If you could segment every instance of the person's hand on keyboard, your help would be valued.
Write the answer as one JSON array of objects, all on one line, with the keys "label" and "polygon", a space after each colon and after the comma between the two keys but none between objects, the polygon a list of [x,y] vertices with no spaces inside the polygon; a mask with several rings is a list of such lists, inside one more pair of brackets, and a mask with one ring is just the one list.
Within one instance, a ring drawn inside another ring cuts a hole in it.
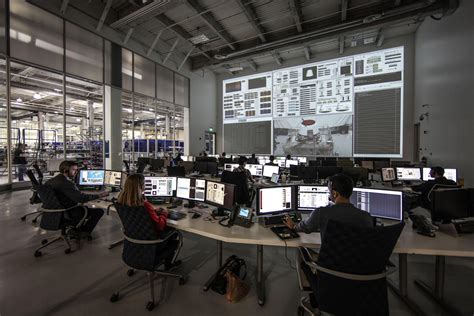
[{"label": "person's hand on keyboard", "polygon": [[159,214],[165,214],[163,215],[168,216],[169,212],[167,208],[159,207],[155,209],[158,215]]},{"label": "person's hand on keyboard", "polygon": [[296,225],[292,219],[287,215],[286,214],[284,220],[283,218],[283,223],[289,228],[292,230],[293,230]]},{"label": "person's hand on keyboard", "polygon": [[103,192],[99,194],[99,198],[103,198],[109,196],[109,192],[108,191],[104,191],[106,192]]}]

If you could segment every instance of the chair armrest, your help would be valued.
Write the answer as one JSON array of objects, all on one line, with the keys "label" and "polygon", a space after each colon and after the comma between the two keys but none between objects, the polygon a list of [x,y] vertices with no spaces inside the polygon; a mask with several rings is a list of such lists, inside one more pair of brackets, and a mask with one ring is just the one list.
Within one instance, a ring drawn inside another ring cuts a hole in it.
[{"label": "chair armrest", "polygon": [[386,268],[386,271],[378,274],[366,275],[353,274],[345,273],[337,271],[322,267],[316,264],[315,264],[317,272],[318,271],[320,271],[337,277],[350,280],[361,281],[371,281],[381,279],[395,272],[396,271],[396,267],[390,267]]},{"label": "chair armrest", "polygon": [[161,239],[149,240],[142,240],[136,239],[129,237],[124,233],[124,238],[129,241],[136,244],[150,245],[154,244],[158,244],[162,243],[166,241],[176,233],[177,232],[173,231],[166,235],[165,238]]},{"label": "chair armrest", "polygon": [[316,264],[319,253],[316,251],[304,247],[300,247],[298,248],[299,250],[301,259],[305,264],[309,266],[311,270],[312,270],[314,274],[316,271],[317,264]]}]

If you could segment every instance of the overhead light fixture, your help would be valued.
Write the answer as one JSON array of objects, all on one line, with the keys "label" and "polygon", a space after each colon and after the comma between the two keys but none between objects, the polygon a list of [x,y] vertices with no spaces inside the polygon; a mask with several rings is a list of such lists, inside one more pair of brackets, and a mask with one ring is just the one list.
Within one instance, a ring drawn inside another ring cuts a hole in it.
[{"label": "overhead light fixture", "polygon": [[81,118],[76,118],[77,123],[78,122],[81,122]]},{"label": "overhead light fixture", "polygon": [[125,110],[130,113],[134,112],[131,110],[133,109],[126,108]]},{"label": "overhead light fixture", "polygon": [[35,93],[33,96],[34,99],[41,99],[41,95],[39,93]]},{"label": "overhead light fixture", "polygon": [[15,100],[19,103],[22,103],[23,101],[20,97]]},{"label": "overhead light fixture", "polygon": [[189,39],[190,42],[194,45],[200,44],[205,42],[209,41],[209,39],[206,35],[202,34],[195,36]]},{"label": "overhead light fixture", "polygon": [[214,57],[214,58],[218,60],[222,60],[227,58],[227,56],[219,54],[215,54]]},{"label": "overhead light fixture", "polygon": [[239,67],[235,67],[227,68],[227,70],[231,72],[235,72],[242,71],[243,69],[243,67],[237,66]]},{"label": "overhead light fixture", "polygon": [[70,107],[70,110],[73,111],[74,111],[74,107]]},{"label": "overhead light fixture", "polygon": [[153,112],[155,110],[152,108],[148,108],[150,109],[148,110]]}]

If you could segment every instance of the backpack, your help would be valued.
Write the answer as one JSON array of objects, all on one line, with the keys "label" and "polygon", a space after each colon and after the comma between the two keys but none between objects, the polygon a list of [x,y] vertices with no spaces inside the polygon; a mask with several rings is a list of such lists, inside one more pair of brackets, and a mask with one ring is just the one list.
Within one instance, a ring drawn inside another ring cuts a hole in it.
[{"label": "backpack", "polygon": [[[239,258],[235,255],[233,255],[226,259],[224,264],[220,267],[215,276],[210,286],[212,290],[222,295],[226,294],[227,290],[227,279],[226,275],[228,271],[231,272],[242,280],[244,280],[247,273],[247,269],[245,261],[243,259]],[[244,272],[242,277],[240,277],[240,273],[243,266]]]}]

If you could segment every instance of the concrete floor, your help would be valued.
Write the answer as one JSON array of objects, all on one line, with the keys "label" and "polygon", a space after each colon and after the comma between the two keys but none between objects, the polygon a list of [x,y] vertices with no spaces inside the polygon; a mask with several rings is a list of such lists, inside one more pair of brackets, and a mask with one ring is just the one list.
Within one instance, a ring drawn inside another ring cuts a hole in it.
[{"label": "concrete floor", "polygon": [[[160,304],[151,314],[144,307],[149,298],[148,288],[144,287],[115,303],[109,301],[110,295],[129,280],[125,273],[127,269],[121,261],[121,246],[109,251],[107,245],[121,236],[119,219],[114,214],[103,218],[94,233],[96,237],[93,241],[84,243],[83,248],[69,255],[63,254],[64,244],[60,242],[46,250],[42,258],[34,258],[33,253],[45,234],[29,221],[23,223],[18,219],[25,213],[35,208],[28,204],[29,190],[0,194],[0,273],[0,316],[19,315],[148,315],[152,314],[171,315],[295,315],[300,296],[295,273],[284,258],[284,248],[265,247],[264,259],[267,299],[266,305],[262,307],[257,304],[255,285],[256,248],[252,246],[224,244],[224,258],[234,253],[245,259],[249,268],[248,280],[252,290],[241,302],[234,304],[226,302],[225,298],[211,291],[203,293],[202,285],[216,268],[215,241],[190,234],[185,235],[184,246],[180,255],[183,262],[181,270],[189,275],[189,283],[180,287],[175,279],[156,283],[157,298],[163,288]],[[474,273],[474,259],[447,258],[446,298],[450,301],[456,303],[465,315],[474,315],[473,289]],[[434,270],[434,258],[422,256],[409,256],[410,295],[428,315],[446,315],[414,287],[412,279],[416,277],[431,283]],[[392,315],[412,315],[406,306],[389,291],[390,310]],[[293,250],[288,250],[289,258],[294,259]]]}]

